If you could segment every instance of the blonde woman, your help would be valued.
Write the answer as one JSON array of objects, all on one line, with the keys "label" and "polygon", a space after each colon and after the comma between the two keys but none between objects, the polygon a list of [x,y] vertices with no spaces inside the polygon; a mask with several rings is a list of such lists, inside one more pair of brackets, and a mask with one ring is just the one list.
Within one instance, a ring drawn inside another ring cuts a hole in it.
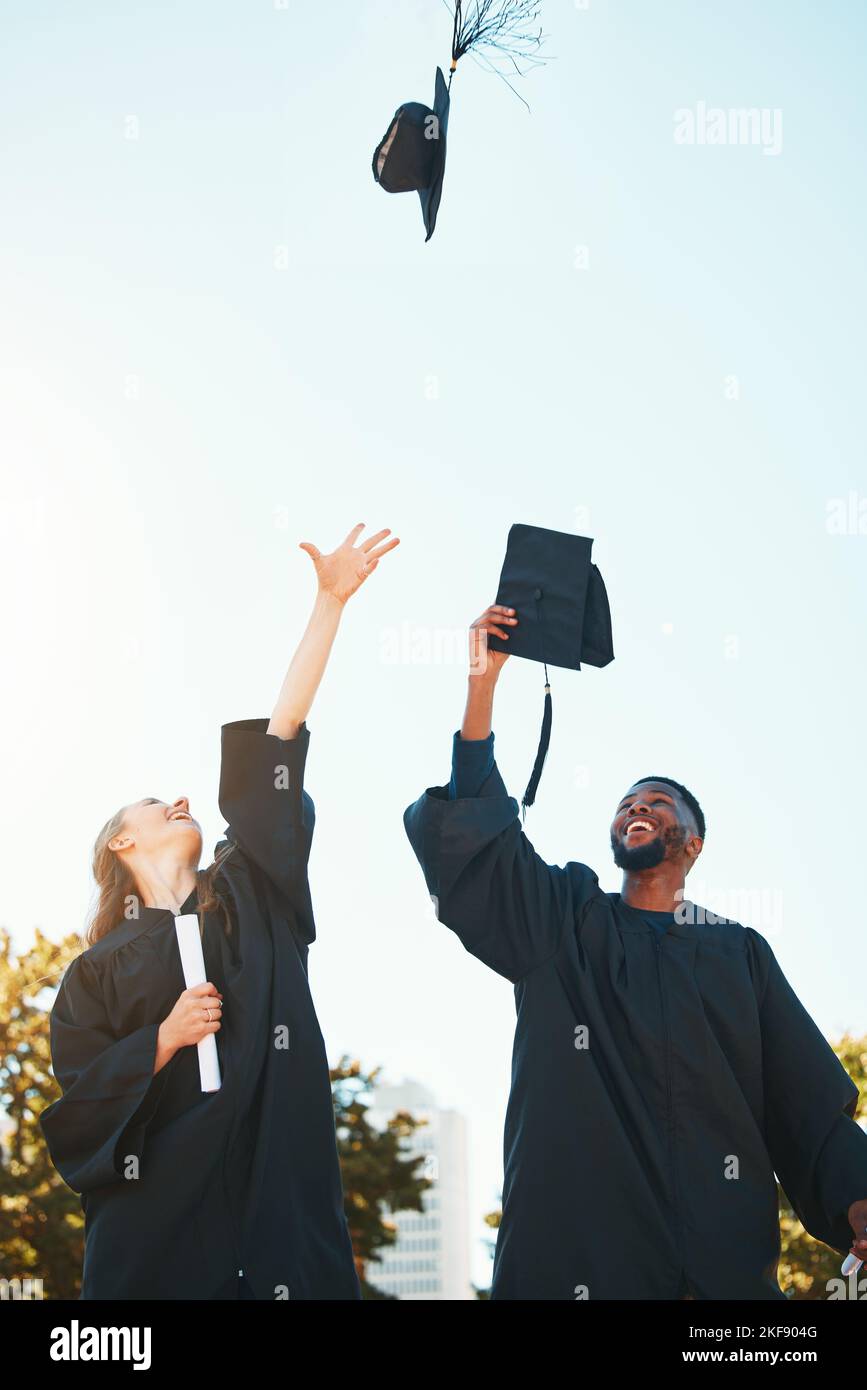
[{"label": "blonde woman", "polygon": [[[360,543],[361,524],[329,555],[304,541],[319,578],[315,605],[270,717],[223,726],[219,805],[228,827],[209,868],[199,869],[203,835],[186,798],[136,800],[115,813],[97,837],[93,863],[99,894],[82,953],[71,962],[50,1015],[52,1063],[63,1094],[40,1118],[52,1158],[64,1180],[81,1195],[86,1231],[82,1294],[83,1299],[358,1299],[360,1292],[344,1213],[327,1058],[307,980],[307,956],[315,931],[307,874],[315,807],[302,782],[310,735],[305,721],[324,671],[346,603],[398,541],[385,529]],[[208,983],[185,989],[175,927],[175,914],[198,913]],[[222,1083],[216,1092],[202,1093],[196,1044],[210,1034],[216,1035]]]}]

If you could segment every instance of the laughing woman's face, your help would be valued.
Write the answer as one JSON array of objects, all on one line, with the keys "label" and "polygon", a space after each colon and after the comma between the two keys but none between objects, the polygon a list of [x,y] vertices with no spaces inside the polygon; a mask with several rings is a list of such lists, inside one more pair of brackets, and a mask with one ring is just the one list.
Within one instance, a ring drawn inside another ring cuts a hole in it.
[{"label": "laughing woman's face", "polygon": [[137,853],[145,857],[162,856],[173,851],[179,860],[189,863],[198,863],[202,845],[201,825],[190,815],[188,798],[181,797],[170,803],[151,798],[146,798],[125,808],[122,827],[109,843],[109,847],[116,852],[134,848]]}]

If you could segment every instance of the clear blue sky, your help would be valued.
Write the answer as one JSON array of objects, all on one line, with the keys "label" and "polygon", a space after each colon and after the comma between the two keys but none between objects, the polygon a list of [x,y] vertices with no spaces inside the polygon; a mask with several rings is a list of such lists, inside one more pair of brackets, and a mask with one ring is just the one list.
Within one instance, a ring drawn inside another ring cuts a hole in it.
[{"label": "clear blue sky", "polygon": [[[616,889],[606,832],[617,799],[636,776],[662,772],[687,782],[703,801],[710,831],[691,894],[711,907],[750,890],[775,907],[752,918],[823,1030],[866,1029],[863,889],[865,535],[828,532],[833,499],[864,498],[865,132],[863,81],[867,11],[853,1],[756,0],[545,4],[551,62],[522,84],[531,116],[502,83],[465,60],[455,78],[440,225],[426,246],[416,195],[388,196],[373,184],[370,155],[401,100],[431,100],[435,64],[447,66],[451,20],[439,0],[342,0],[302,7],[218,0],[126,6],[55,1],[6,10],[0,87],[2,492],[3,650],[10,667],[2,729],[3,918],[24,945],[37,925],[55,937],[80,927],[89,896],[89,847],[111,811],[135,797],[189,795],[212,843],[223,829],[216,804],[220,723],[268,713],[313,598],[312,571],[297,541],[335,544],[356,521],[391,526],[403,541],[353,602],[310,724],[309,784],[319,815],[310,871],[319,928],[310,974],[328,1048],[418,1079],[471,1118],[474,1214],[496,1204],[513,1019],[512,992],[433,921],[400,814],[427,784],[445,782],[464,695],[463,655],[432,659],[432,635],[458,633],[494,596],[508,525],[519,520],[592,535],[613,606],[616,661],[604,671],[556,672],[554,741],[529,833],[548,861],[586,860]],[[511,661],[500,687],[495,724],[500,768],[519,797],[534,753],[542,693],[538,667]],[[781,111],[782,150],[676,144],[673,113],[699,104]]]}]

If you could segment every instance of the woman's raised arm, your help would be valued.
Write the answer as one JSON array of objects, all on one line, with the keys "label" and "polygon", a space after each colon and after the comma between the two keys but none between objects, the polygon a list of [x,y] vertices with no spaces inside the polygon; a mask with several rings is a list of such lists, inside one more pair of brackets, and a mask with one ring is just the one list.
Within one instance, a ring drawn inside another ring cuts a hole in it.
[{"label": "woman's raised arm", "polygon": [[364,528],[363,522],[352,529],[340,546],[330,554],[322,554],[313,543],[303,542],[299,546],[310,555],[316,570],[318,587],[312,614],[286,674],[266,732],[285,739],[295,738],[310,709],[327,663],[345,603],[375,569],[381,557],[400,543],[398,537],[385,541],[390,529],[383,529],[361,544],[355,544]]}]

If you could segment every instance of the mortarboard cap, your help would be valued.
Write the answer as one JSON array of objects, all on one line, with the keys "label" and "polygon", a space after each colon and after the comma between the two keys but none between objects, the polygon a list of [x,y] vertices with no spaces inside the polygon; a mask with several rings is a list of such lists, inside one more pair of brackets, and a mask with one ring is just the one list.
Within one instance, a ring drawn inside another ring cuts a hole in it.
[{"label": "mortarboard cap", "polygon": [[448,86],[439,66],[436,72],[433,108],[412,101],[399,107],[373,155],[373,177],[387,192],[419,191],[428,242],[434,232],[443,184],[451,83],[460,59],[470,52],[481,65],[498,74],[517,95],[500,66],[511,76],[524,75],[525,71],[545,61],[538,56],[544,38],[537,26],[541,0],[472,0],[464,12],[464,0],[453,0],[451,59]]},{"label": "mortarboard cap", "polygon": [[419,102],[404,103],[397,109],[386,133],[374,152],[372,163],[374,179],[388,192],[418,191],[428,241],[434,233],[441,198],[446,156],[446,140],[450,99],[442,70],[438,67],[436,71],[434,103],[432,109]]},{"label": "mortarboard cap", "polygon": [[497,603],[514,609],[519,622],[507,640],[488,634],[488,647],[545,664],[545,707],[540,742],[535,764],[521,806],[532,806],[549,744],[552,712],[547,666],[551,665],[580,670],[582,662],[601,668],[614,659],[609,603],[602,576],[591,560],[592,539],[524,524],[514,524],[510,531],[496,599]]}]

